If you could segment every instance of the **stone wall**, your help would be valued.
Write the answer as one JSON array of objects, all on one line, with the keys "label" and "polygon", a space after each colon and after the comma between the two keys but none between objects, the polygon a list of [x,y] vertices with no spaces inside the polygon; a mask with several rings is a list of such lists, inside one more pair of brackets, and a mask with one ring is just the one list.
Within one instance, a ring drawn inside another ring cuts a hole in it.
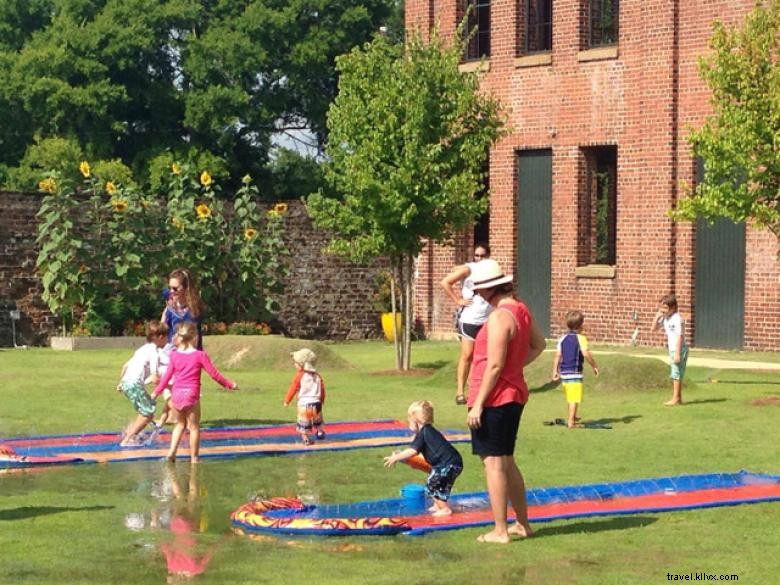
[{"label": "stone wall", "polygon": [[[321,339],[356,339],[373,338],[380,335],[379,317],[371,306],[375,277],[384,263],[379,261],[363,267],[321,252],[327,241],[327,234],[314,229],[302,202],[290,202],[285,219],[285,240],[291,255],[289,260],[290,274],[285,283],[286,292],[278,319],[283,332],[290,336]],[[0,192],[0,206],[3,211],[0,215],[0,347],[13,346],[9,311],[16,309],[21,312],[21,319],[17,323],[17,344],[44,344],[50,335],[57,334],[58,323],[41,298],[42,286],[35,266],[38,250],[35,242],[38,222],[36,216],[41,200],[40,194]]]}]

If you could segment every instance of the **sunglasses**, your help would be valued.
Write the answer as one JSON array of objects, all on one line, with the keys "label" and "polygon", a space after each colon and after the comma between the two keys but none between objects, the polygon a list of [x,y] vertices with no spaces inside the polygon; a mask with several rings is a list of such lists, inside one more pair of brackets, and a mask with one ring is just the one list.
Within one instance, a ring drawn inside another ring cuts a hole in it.
[{"label": "sunglasses", "polygon": [[178,292],[185,289],[181,286],[176,287],[174,286],[170,286],[169,289],[172,292]]}]

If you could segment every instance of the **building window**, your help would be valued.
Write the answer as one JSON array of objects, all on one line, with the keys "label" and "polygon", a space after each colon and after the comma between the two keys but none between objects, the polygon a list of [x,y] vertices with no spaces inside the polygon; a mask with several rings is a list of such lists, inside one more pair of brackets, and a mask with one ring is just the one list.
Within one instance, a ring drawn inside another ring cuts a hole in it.
[{"label": "building window", "polygon": [[542,52],[550,52],[552,48],[552,0],[520,0],[525,9],[521,22],[526,23],[521,29],[524,38],[519,45],[523,50],[524,54],[530,54]]},{"label": "building window", "polygon": [[589,13],[588,17],[589,27],[589,40],[588,44],[591,48],[617,44],[618,40],[618,32],[619,0],[589,0]]},{"label": "building window", "polygon": [[617,175],[617,146],[599,146],[582,149],[582,161],[579,185],[578,223],[579,227],[578,248],[578,266],[595,264],[616,265]]},{"label": "building window", "polygon": [[491,25],[490,4],[490,0],[466,0],[463,5],[463,10],[468,19],[467,24],[466,33],[470,35],[465,57],[466,60],[476,60],[490,56],[490,29]]}]

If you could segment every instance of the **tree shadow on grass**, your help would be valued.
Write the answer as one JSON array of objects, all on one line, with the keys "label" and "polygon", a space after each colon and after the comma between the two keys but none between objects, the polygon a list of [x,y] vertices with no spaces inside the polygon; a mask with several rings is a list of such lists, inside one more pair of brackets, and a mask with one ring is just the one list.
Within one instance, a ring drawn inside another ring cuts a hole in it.
[{"label": "tree shadow on grass", "polygon": [[242,426],[260,426],[269,425],[290,424],[294,424],[294,420],[287,419],[283,420],[275,419],[254,419],[248,418],[244,419],[236,418],[231,419],[213,419],[201,422],[201,428],[208,428],[229,427]]},{"label": "tree shadow on grass", "polygon": [[557,536],[571,534],[594,533],[612,530],[619,530],[639,528],[647,526],[656,522],[658,518],[646,516],[620,516],[605,520],[591,521],[584,521],[553,526],[547,526],[535,529],[535,537],[542,537]]},{"label": "tree shadow on grass", "polygon": [[436,360],[436,361],[420,363],[415,363],[414,366],[415,368],[430,369],[437,370],[442,368],[446,366],[450,363],[450,360]]},{"label": "tree shadow on grass", "polygon": [[76,507],[54,506],[24,506],[22,507],[0,510],[0,521],[7,521],[18,520],[40,516],[66,512],[87,512],[111,509],[115,506],[92,506]]}]

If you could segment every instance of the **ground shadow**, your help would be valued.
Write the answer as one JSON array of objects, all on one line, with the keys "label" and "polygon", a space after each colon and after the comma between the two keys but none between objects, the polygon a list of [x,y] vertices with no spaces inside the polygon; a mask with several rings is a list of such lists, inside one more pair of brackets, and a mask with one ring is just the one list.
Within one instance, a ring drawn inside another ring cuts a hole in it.
[{"label": "ground shadow", "polygon": [[556,388],[560,385],[560,381],[551,381],[553,380],[547,382],[541,386],[529,389],[529,393],[541,393],[546,392],[552,390]]},{"label": "ground shadow", "polygon": [[18,520],[40,516],[65,512],[81,512],[105,510],[114,508],[114,506],[94,506],[74,507],[52,506],[41,506],[37,507],[31,506],[25,506],[4,510],[0,510],[0,521],[7,521]]},{"label": "ground shadow", "polygon": [[451,362],[448,360],[435,360],[437,361],[418,363],[414,364],[414,368],[431,369],[438,370],[448,365]]},{"label": "ground shadow", "polygon": [[547,527],[535,528],[536,537],[544,537],[565,535],[569,534],[592,533],[614,530],[619,530],[639,528],[647,526],[656,522],[658,518],[646,516],[621,516],[606,520],[590,521],[583,521]]},{"label": "ground shadow", "polygon": [[271,425],[288,424],[292,421],[288,419],[284,420],[276,419],[245,419],[233,418],[231,419],[213,419],[201,422],[201,427],[204,428],[230,427],[235,426],[252,426]]},{"label": "ground shadow", "polygon": [[728,401],[730,399],[724,398],[713,398],[711,399],[685,400],[682,406],[700,404],[715,403]]},{"label": "ground shadow", "polygon": [[627,415],[627,416],[615,418],[602,418],[586,421],[590,424],[600,425],[609,424],[619,423],[624,424],[630,424],[637,419],[641,418],[643,415]]},{"label": "ground shadow", "polygon": [[706,381],[704,383],[730,384],[743,385],[780,385],[780,381],[769,381],[743,380],[745,381],[734,380],[718,379],[718,382]]}]

